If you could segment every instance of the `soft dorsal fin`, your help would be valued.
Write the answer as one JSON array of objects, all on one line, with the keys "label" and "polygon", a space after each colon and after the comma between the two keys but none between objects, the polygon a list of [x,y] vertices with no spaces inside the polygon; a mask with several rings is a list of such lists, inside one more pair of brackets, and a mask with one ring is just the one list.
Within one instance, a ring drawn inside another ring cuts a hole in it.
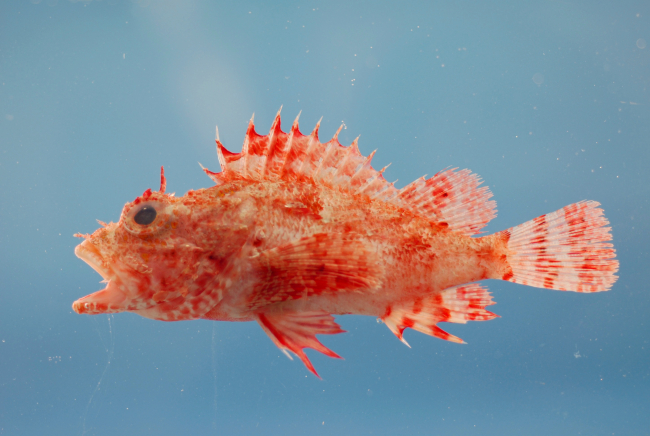
[{"label": "soft dorsal fin", "polygon": [[342,146],[338,140],[339,129],[330,141],[322,144],[318,137],[320,120],[310,135],[304,135],[300,132],[297,117],[288,134],[281,130],[280,112],[278,111],[268,135],[262,136],[255,132],[253,117],[249,124],[241,153],[233,153],[227,150],[217,137],[217,150],[222,172],[216,173],[203,169],[219,185],[233,180],[244,179],[256,181],[299,180],[308,179],[325,186],[387,202],[437,222],[449,224],[449,229],[469,235],[477,234],[496,214],[496,203],[489,199],[493,196],[487,187],[479,187],[481,181],[479,177],[468,170],[445,169],[427,180],[423,177],[401,189],[397,189],[382,176],[385,169],[377,171],[370,164],[375,152],[366,157],[358,151],[358,138],[348,147]]}]

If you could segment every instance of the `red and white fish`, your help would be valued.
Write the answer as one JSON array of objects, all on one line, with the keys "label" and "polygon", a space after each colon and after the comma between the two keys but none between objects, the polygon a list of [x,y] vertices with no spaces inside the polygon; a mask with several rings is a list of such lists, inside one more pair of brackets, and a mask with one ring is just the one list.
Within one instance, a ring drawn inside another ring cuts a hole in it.
[{"label": "red and white fish", "polygon": [[370,165],[372,157],[361,156],[355,140],[350,147],[342,147],[336,135],[326,144],[318,140],[319,123],[307,137],[299,131],[297,118],[288,134],[281,130],[279,112],[267,136],[257,134],[251,119],[241,153],[230,153],[217,138],[217,150],[222,173],[205,170],[217,186],[189,192],[180,198],[166,193],[164,171],[159,192],[148,191],[125,206],[118,223],[104,224],[75,248],[75,254],[96,270],[107,282],[106,288],[73,302],[76,313],[94,314],[130,311],[148,318],[166,321],[201,319],[228,321],[256,321],[280,349],[297,354],[311,372],[317,373],[302,349],[311,348],[332,357],[340,357],[320,343],[315,335],[343,333],[332,315],[352,314],[378,316],[402,342],[405,327],[452,342],[463,341],[439,328],[439,322],[463,323],[497,317],[485,307],[494,304],[487,289],[474,281],[497,279],[538,287],[579,292],[607,291],[616,282],[618,266],[607,220],[595,201],[578,202],[515,227],[487,236],[475,237],[497,213],[491,193],[470,170],[447,169],[428,179],[421,178],[399,190]]}]

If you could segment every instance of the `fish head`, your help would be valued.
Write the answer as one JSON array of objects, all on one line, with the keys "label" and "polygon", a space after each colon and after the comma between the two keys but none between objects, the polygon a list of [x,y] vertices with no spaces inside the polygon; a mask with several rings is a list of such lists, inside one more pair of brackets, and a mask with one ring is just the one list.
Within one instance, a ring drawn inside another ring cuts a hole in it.
[{"label": "fish head", "polygon": [[[150,318],[166,320],[187,319],[194,317],[188,311],[188,300],[193,299],[196,307],[197,287],[202,284],[198,272],[206,250],[198,245],[196,238],[192,238],[193,222],[193,209],[182,199],[164,193],[165,180],[163,174],[160,191],[154,193],[149,189],[133,201],[124,206],[119,222],[106,224],[90,235],[77,235],[86,239],[75,248],[75,254],[102,276],[106,288],[74,301],[73,308],[78,314],[98,314],[131,311]],[[204,305],[211,302],[203,295]]]}]

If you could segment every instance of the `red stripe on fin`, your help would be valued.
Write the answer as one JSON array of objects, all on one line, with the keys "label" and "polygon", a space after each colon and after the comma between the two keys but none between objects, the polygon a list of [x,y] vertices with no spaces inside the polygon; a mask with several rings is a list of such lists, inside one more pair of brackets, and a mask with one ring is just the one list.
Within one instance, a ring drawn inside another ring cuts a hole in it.
[{"label": "red stripe on fin", "polygon": [[281,107],[274,120],[268,135],[264,136],[260,136],[254,132],[254,127],[251,120],[251,128],[249,128],[242,151],[245,161],[244,171],[243,173],[244,177],[254,180],[259,180],[270,179],[265,175],[268,160],[273,157],[273,150],[279,148],[285,148],[287,134],[281,131],[280,115]]},{"label": "red stripe on fin", "polygon": [[498,316],[484,308],[494,303],[491,296],[487,289],[478,284],[469,284],[446,289],[440,293],[413,300],[390,307],[382,319],[389,329],[401,340],[408,345],[402,336],[404,328],[411,328],[420,332],[446,340],[459,343],[464,343],[461,339],[444,331],[436,325],[440,322],[466,323],[468,321],[480,321],[493,319]]},{"label": "red stripe on fin", "polygon": [[389,202],[410,210],[419,215],[427,217],[435,222],[446,222],[452,230],[468,235],[477,234],[492,219],[496,216],[496,201],[490,200],[492,194],[487,187],[478,187],[482,182],[479,176],[466,169],[455,172],[455,169],[447,169],[426,180],[421,178],[401,189],[397,195]]},{"label": "red stripe on fin", "polygon": [[296,119],[289,134],[282,132],[280,115],[278,111],[268,135],[262,136],[256,133],[252,117],[248,127],[241,153],[231,153],[217,140],[219,159],[222,169],[221,173],[206,172],[216,183],[239,178],[254,180],[293,180],[307,178],[326,186],[356,194],[361,194],[380,201],[388,202],[434,221],[447,223],[450,229],[469,235],[477,234],[496,214],[495,202],[490,199],[492,195],[487,187],[479,187],[481,178],[467,170],[457,171],[450,169],[441,172],[429,179],[421,178],[400,190],[382,176],[384,170],[376,171],[370,164],[371,157],[365,157],[359,151],[356,139],[350,147],[343,147],[338,140],[339,129],[330,141],[322,144],[318,138],[319,122],[310,136],[305,136],[300,133]]},{"label": "red stripe on fin", "polygon": [[[289,134],[284,138],[284,133],[280,131],[267,154],[266,169],[265,167],[264,173],[265,177],[272,180],[280,179],[282,175],[290,153],[294,145],[294,141],[302,136],[298,129],[298,121],[300,114],[298,115],[293,123]],[[278,131],[279,129],[280,123],[278,119]]]},{"label": "red stripe on fin", "polygon": [[290,137],[291,143],[288,149],[286,157],[282,165],[282,169],[280,173],[280,179],[287,180],[292,180],[303,177],[301,170],[306,159],[308,151],[313,143],[318,143],[318,136],[319,122],[315,127],[311,134],[306,136],[300,132],[298,124],[294,123]]},{"label": "red stripe on fin", "polygon": [[361,241],[349,235],[322,233],[303,238],[288,244],[265,251],[256,257],[255,273],[259,282],[247,303],[249,309],[254,310],[272,304],[329,293],[348,292],[364,289],[376,289],[382,284],[383,272],[380,263],[373,252]]},{"label": "red stripe on fin", "polygon": [[612,244],[607,242],[612,239],[608,220],[603,215],[603,211],[595,201],[581,201],[502,232],[509,234],[507,259],[512,270],[512,275],[504,276],[504,280],[536,287],[579,292],[597,292],[609,290],[618,278],[615,274],[618,270],[619,263],[615,258],[615,251]]},{"label": "red stripe on fin", "polygon": [[330,357],[337,358],[341,357],[323,345],[314,335],[319,334],[336,334],[344,332],[329,313],[322,312],[298,312],[294,313],[259,313],[256,320],[278,348],[284,351],[288,350],[296,354],[302,361],[309,371],[320,378],[312,364],[304,352],[303,348],[311,348]]}]

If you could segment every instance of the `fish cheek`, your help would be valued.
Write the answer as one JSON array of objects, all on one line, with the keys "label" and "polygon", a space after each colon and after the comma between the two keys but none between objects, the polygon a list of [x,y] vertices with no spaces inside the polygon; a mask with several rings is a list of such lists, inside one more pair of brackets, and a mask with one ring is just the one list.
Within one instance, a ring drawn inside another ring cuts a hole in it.
[{"label": "fish cheek", "polygon": [[149,253],[149,266],[151,273],[152,281],[152,285],[154,293],[152,298],[157,302],[166,301],[170,292],[177,291],[183,295],[187,294],[187,290],[191,284],[197,273],[199,260],[202,250],[192,244],[186,243],[171,247],[160,248],[158,251]]}]

